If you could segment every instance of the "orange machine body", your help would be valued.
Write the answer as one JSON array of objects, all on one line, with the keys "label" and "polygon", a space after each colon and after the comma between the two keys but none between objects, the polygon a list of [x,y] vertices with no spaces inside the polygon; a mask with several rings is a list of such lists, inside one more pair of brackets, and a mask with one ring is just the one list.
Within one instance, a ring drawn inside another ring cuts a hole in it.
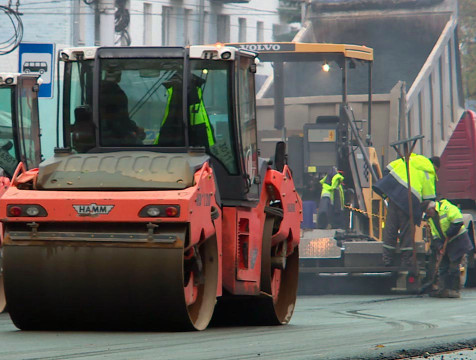
[{"label": "orange machine body", "polygon": [[[201,241],[216,234],[219,258],[219,272],[216,296],[221,296],[223,288],[233,295],[256,295],[260,293],[260,285],[263,229],[265,218],[265,208],[271,201],[280,201],[283,212],[282,220],[277,231],[273,233],[272,245],[282,242],[286,243],[286,253],[290,254],[296,249],[299,242],[299,229],[302,218],[302,203],[296,191],[289,168],[285,166],[283,172],[267,169],[259,202],[255,207],[238,206],[234,207],[225,206],[221,208],[217,202],[217,190],[213,171],[206,162],[194,175],[194,186],[181,190],[119,191],[62,191],[22,189],[26,183],[35,183],[38,170],[25,171],[21,163],[10,184],[4,186],[4,193],[1,199],[0,216],[3,223],[37,223],[40,228],[43,223],[62,223],[73,224],[72,228],[82,224],[86,227],[90,224],[157,224],[172,223],[187,224],[189,237],[188,243],[184,245],[185,250],[190,249]],[[179,209],[178,215],[171,217],[143,217],[139,215],[142,209],[149,205],[164,205],[173,206]],[[8,213],[8,208],[17,205],[39,205],[46,210],[47,215],[39,217],[20,216],[16,217]],[[76,209],[80,206],[110,209],[107,214],[80,215]],[[210,214],[213,208],[220,213],[215,220],[211,220]],[[32,230],[31,237],[31,244],[40,243]],[[75,246],[74,241],[62,243],[66,246]],[[5,240],[2,232],[2,242],[9,242],[8,235]],[[50,243],[55,240],[46,240]],[[148,246],[144,244],[136,246]]]}]

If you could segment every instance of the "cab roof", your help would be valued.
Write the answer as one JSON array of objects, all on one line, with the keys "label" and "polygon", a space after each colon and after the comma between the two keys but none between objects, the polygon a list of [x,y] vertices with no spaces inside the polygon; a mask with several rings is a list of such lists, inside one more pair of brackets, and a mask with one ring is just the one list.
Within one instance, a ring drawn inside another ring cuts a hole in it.
[{"label": "cab roof", "polygon": [[327,54],[341,55],[347,58],[372,62],[373,60],[373,49],[362,45],[341,44],[323,43],[312,43],[290,42],[259,42],[257,43],[229,43],[225,46],[233,46],[238,48],[263,54],[319,54],[323,56]]},{"label": "cab roof", "polygon": [[[248,50],[234,47],[228,47],[220,43],[212,45],[195,45],[187,46],[190,58],[206,59],[213,60],[217,59],[226,60],[235,60],[235,53],[238,53],[253,57],[256,57],[256,53]],[[63,61],[91,60],[95,58],[96,54],[99,49],[116,49],[120,51],[121,47],[73,47],[60,50],[60,56]],[[142,53],[148,49],[153,50],[170,48],[168,49],[184,49],[184,47],[143,46],[138,46],[136,47],[127,47],[128,51],[133,52],[138,50]],[[123,50],[126,47],[122,47]]]},{"label": "cab roof", "polygon": [[[34,77],[39,78],[39,75],[34,74],[30,74],[12,73],[0,72],[0,86],[8,86],[15,85],[18,83],[18,79],[20,76],[29,77]],[[37,80],[38,83],[41,83],[41,80]]]}]

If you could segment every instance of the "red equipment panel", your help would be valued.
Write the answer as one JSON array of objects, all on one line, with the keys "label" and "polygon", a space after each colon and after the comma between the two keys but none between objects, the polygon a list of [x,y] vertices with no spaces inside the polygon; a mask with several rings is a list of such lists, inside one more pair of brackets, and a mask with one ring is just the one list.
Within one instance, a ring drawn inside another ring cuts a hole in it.
[{"label": "red equipment panel", "polygon": [[438,172],[438,178],[439,180],[437,184],[438,194],[444,198],[456,200],[476,200],[476,113],[469,110],[463,114],[450,139],[441,157],[441,166]]}]

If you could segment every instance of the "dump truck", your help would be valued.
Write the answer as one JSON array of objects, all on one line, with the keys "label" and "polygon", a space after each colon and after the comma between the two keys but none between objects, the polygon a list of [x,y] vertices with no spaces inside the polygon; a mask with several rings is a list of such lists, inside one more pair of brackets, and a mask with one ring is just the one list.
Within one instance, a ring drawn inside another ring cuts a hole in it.
[{"label": "dump truck", "polygon": [[[24,75],[16,73],[0,73],[0,181],[1,185],[0,192],[0,198],[8,186],[20,162],[25,169],[29,169],[37,167],[41,160],[40,139],[40,131],[38,115],[38,97],[39,83],[38,76],[34,75]],[[0,312],[3,312],[6,306],[3,282],[2,266],[0,264]]]},{"label": "dump truck", "polygon": [[[273,325],[290,322],[296,300],[302,204],[286,162],[284,142],[277,143],[274,166],[258,156],[254,92],[255,52],[218,46],[79,48],[61,50],[63,104],[59,127],[63,132],[53,158],[43,161],[37,169],[26,171],[20,167],[0,200],[2,209],[5,291],[12,322],[20,329],[204,330],[214,315],[214,322],[226,321],[234,315],[250,323]],[[231,306],[234,311],[223,311]]]},{"label": "dump truck", "polygon": [[[375,54],[370,76],[362,71],[357,60],[345,67],[332,65],[326,73],[320,68],[330,64],[323,54],[320,65],[300,62],[299,54],[289,55],[283,63],[281,72],[261,66],[265,79],[258,93],[258,110],[260,147],[264,156],[272,156],[272,142],[278,139],[288,141],[289,159],[296,185],[300,189],[304,202],[303,237],[301,243],[301,273],[312,278],[319,274],[354,275],[372,274],[393,277],[393,289],[418,289],[419,278],[424,277],[428,246],[423,229],[416,229],[416,251],[422,267],[418,277],[400,272],[398,268],[384,268],[381,257],[382,213],[379,201],[360,201],[358,194],[367,184],[359,184],[359,178],[351,171],[344,171],[346,185],[351,191],[347,204],[350,213],[348,226],[356,232],[352,236],[331,230],[316,230],[316,205],[307,207],[307,201],[319,201],[320,187],[313,186],[320,177],[318,168],[332,165],[340,166],[330,148],[330,144],[309,136],[308,127],[334,128],[342,119],[341,109],[345,90],[347,107],[351,109],[360,138],[365,145],[372,145],[381,168],[398,157],[391,144],[420,135],[425,137],[416,143],[415,152],[428,156],[443,155],[443,168],[445,157],[443,151],[464,113],[457,30],[456,2],[451,0],[409,1],[337,1],[316,0],[309,3],[308,21],[295,38],[293,43],[347,43],[372,48]],[[263,54],[280,49],[279,43],[256,43],[244,46]],[[363,173],[370,171],[367,163]],[[291,65],[293,56],[297,65]],[[373,219],[371,227],[368,219]]]}]

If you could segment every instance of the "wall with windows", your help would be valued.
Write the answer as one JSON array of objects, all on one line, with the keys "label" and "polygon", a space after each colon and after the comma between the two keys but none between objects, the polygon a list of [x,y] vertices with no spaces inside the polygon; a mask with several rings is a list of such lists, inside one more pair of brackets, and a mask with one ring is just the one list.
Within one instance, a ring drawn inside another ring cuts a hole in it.
[{"label": "wall with windows", "polygon": [[[280,0],[252,0],[248,3],[227,3],[216,0],[126,0],[123,4],[130,14],[128,24],[124,23],[124,31],[117,34],[114,30],[115,0],[96,0],[96,5],[88,5],[84,0],[21,0],[20,9],[24,26],[23,42],[36,42],[55,43],[57,49],[70,46],[119,45],[126,45],[129,39],[132,46],[151,45],[156,46],[161,45],[180,46],[188,44],[208,44],[220,41],[243,42],[272,41],[274,31],[281,30],[288,25],[281,23],[277,10]],[[43,135],[42,139],[43,153],[47,159],[52,155],[55,144],[55,129],[56,97],[50,99],[40,99],[40,119]],[[0,71],[13,72],[18,71],[18,52],[15,51],[8,55],[0,56]],[[0,33],[9,35],[12,30],[7,18],[0,18]],[[96,9],[97,3],[101,11]]]},{"label": "wall with windows", "polygon": [[130,0],[130,21],[129,30],[132,45],[180,45],[222,42],[240,42],[272,41],[274,33],[277,29],[281,30],[287,26],[281,23],[277,10],[280,0],[270,0],[264,1],[252,0],[248,3],[223,3],[219,1],[191,0],[176,1],[172,0],[147,0]]}]

